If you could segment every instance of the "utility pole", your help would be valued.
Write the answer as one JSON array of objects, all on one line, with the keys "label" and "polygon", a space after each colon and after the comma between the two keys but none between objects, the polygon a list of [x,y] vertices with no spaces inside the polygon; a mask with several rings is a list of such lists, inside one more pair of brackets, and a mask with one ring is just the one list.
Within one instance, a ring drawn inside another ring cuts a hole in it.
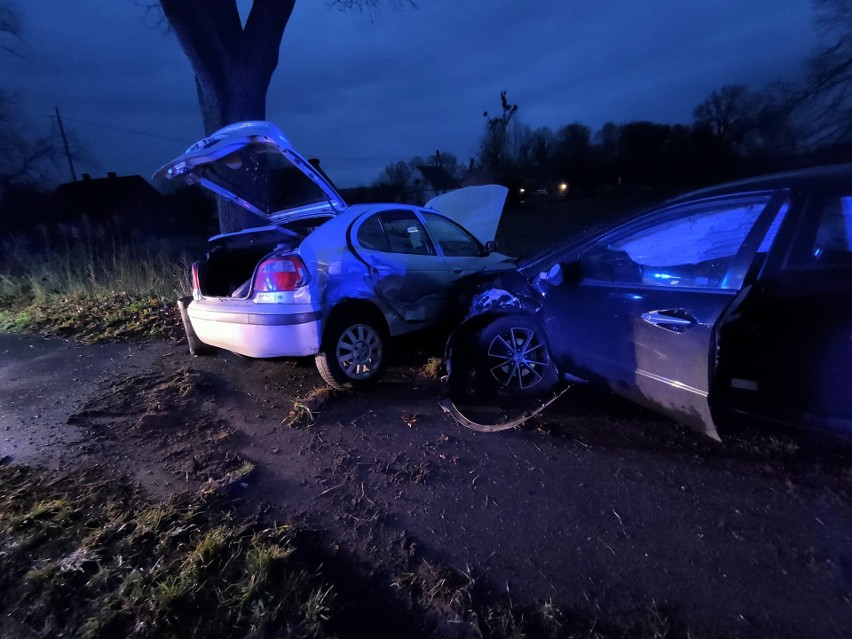
[{"label": "utility pole", "polygon": [[70,152],[68,143],[59,111],[58,107],[55,107],[56,116],[68,161],[73,183],[77,181],[77,179],[72,158]]}]

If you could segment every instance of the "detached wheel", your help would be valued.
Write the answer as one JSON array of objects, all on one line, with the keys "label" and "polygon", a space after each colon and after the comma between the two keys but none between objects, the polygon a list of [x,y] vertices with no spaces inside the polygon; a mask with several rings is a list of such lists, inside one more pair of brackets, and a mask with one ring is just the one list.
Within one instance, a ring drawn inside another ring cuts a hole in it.
[{"label": "detached wheel", "polygon": [[315,360],[321,376],[332,388],[341,389],[365,390],[375,386],[384,372],[386,364],[385,347],[387,341],[386,332],[374,319],[364,317],[346,320],[340,318],[333,320],[327,329],[323,344],[323,351],[317,354]]},{"label": "detached wheel", "polygon": [[185,297],[177,299],[177,304],[187,341],[190,354],[194,356],[204,356],[212,353],[214,348],[200,341],[195,332],[192,326],[188,315],[187,306],[192,301],[193,297]]},{"label": "detached wheel", "polygon": [[477,337],[476,348],[476,362],[477,378],[488,387],[506,392],[512,395],[529,397],[544,394],[553,388],[558,380],[557,370],[551,359],[548,347],[542,330],[535,322],[521,315],[500,317],[480,331]]}]

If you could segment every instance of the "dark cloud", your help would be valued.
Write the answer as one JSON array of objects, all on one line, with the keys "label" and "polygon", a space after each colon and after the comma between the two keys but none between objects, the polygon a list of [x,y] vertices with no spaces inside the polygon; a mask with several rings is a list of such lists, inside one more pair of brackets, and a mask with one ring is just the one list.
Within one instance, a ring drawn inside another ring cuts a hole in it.
[{"label": "dark cloud", "polygon": [[[337,11],[316,0],[299,0],[283,40],[280,64],[268,96],[268,114],[304,153],[319,156],[334,179],[346,185],[373,181],[386,163],[439,149],[454,153],[465,161],[476,154],[483,125],[482,111],[498,109],[501,89],[520,106],[519,117],[530,126],[556,127],[579,120],[597,130],[605,121],[623,122],[638,119],[689,123],[694,106],[722,84],[744,83],[754,87],[796,71],[814,42],[810,0],[714,0],[603,0],[540,0],[530,3],[483,0],[421,0],[418,10],[384,10],[377,14]],[[17,90],[24,98],[33,126],[49,124],[54,105],[60,107],[70,129],[92,154],[94,169],[148,175],[202,134],[191,70],[176,41],[133,1],[91,3],[80,0],[42,0],[24,5],[24,60],[6,60],[0,82]]]}]

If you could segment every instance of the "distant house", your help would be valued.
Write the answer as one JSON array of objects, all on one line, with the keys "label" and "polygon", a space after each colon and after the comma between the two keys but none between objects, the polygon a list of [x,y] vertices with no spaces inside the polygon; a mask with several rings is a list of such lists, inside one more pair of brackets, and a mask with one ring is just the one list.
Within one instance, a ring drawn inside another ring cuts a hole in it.
[{"label": "distant house", "polygon": [[470,165],[463,178],[461,184],[462,187],[486,185],[498,182],[490,172],[483,168],[475,166],[472,159]]},{"label": "distant house", "polygon": [[418,172],[421,179],[422,177],[421,190],[422,196],[425,202],[436,196],[449,191],[460,188],[459,182],[454,178],[440,165],[418,165],[413,175],[413,180],[418,180]]},{"label": "distant house", "polygon": [[139,175],[122,176],[110,171],[105,178],[93,178],[85,172],[81,180],[60,185],[49,199],[44,222],[74,225],[83,221],[92,226],[113,226],[123,229],[149,231],[167,221],[162,219],[167,215],[164,196]]},{"label": "distant house", "polygon": [[[366,197],[379,201],[393,201],[412,204],[424,204],[433,197],[452,190],[460,188],[460,184],[441,165],[418,165],[412,169],[406,164],[401,162],[397,164],[404,168],[395,179],[377,182],[367,193]],[[365,195],[361,193],[353,193],[354,201],[365,201]]]}]

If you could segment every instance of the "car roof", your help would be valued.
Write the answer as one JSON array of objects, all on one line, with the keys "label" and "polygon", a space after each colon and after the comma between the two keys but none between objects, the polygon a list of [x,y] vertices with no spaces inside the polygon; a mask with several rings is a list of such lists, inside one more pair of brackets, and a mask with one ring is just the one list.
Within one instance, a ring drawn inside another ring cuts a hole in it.
[{"label": "car roof", "polygon": [[[848,186],[852,185],[852,163],[847,163],[786,171],[742,179],[686,193],[665,202],[662,206],[678,204],[682,202],[746,192],[770,191],[785,188],[792,189],[817,186],[825,188]],[[653,208],[660,208],[659,204]]]},{"label": "car roof", "polygon": [[591,229],[589,233],[579,238],[573,238],[520,258],[519,266],[522,270],[536,269],[556,255],[572,247],[580,245],[594,238],[613,231],[655,212],[686,203],[697,202],[723,196],[773,191],[784,189],[799,189],[811,187],[829,188],[848,187],[852,185],[852,163],[846,163],[786,171],[742,179],[688,192],[667,200],[635,210],[633,214],[615,223],[605,223]]}]

